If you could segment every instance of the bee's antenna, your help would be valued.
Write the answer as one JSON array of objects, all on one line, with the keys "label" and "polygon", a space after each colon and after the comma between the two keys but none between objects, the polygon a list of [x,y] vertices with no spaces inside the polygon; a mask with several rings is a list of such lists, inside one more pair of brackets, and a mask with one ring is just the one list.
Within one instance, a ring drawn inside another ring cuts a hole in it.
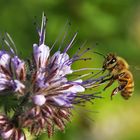
[{"label": "bee's antenna", "polygon": [[106,59],[106,56],[105,55],[98,52],[92,52],[97,54],[100,55]]}]

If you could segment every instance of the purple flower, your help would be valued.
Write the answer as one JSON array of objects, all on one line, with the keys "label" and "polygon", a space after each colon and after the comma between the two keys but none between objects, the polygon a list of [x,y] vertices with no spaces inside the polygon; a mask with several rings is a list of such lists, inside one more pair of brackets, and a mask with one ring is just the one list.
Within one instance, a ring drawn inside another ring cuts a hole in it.
[{"label": "purple flower", "polygon": [[[88,88],[92,88],[100,85],[101,80],[106,76],[102,76],[97,77],[98,75],[103,69],[86,68],[82,68],[78,70],[73,70],[71,66],[75,61],[86,60],[90,60],[90,58],[81,58],[86,52],[90,50],[89,48],[84,50],[80,53],[80,49],[70,58],[67,52],[71,48],[76,37],[77,32],[73,37],[69,44],[65,48],[62,52],[59,50],[52,55],[50,54],[51,50],[48,45],[45,45],[45,36],[46,22],[46,18],[43,14],[41,29],[38,30],[39,38],[39,44],[33,44],[33,59],[26,62],[20,58],[5,39],[6,45],[10,48],[10,52],[1,50],[0,53],[0,96],[6,95],[8,90],[17,99],[18,103],[17,107],[13,111],[13,116],[0,115],[0,134],[3,139],[23,140],[26,139],[22,128],[28,128],[29,131],[34,134],[37,135],[47,129],[48,137],[52,136],[54,131],[53,129],[60,129],[62,132],[64,129],[66,124],[65,122],[70,121],[71,111],[76,104],[81,104],[96,98],[100,98],[100,96],[97,96],[96,93],[86,94],[85,91]],[[93,76],[92,72],[77,76],[77,77],[70,80],[67,75],[72,75],[75,73],[84,71],[86,70],[100,70],[100,72],[94,74]],[[8,34],[9,40],[11,40],[11,38]],[[91,78],[85,78],[89,76]],[[97,78],[94,78],[95,75]]]},{"label": "purple flower", "polygon": [[[14,56],[13,59],[9,52],[4,51],[0,51],[0,91],[9,90],[15,92],[23,93],[23,91],[25,87],[23,83],[20,81],[24,81],[25,79],[26,72],[25,69],[25,63],[16,56]],[[0,93],[3,94],[5,93]]]}]

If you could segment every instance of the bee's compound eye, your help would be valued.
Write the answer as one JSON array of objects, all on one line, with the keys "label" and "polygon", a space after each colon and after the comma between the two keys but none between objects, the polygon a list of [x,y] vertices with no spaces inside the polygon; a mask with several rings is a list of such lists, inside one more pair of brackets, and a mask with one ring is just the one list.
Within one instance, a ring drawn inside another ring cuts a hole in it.
[{"label": "bee's compound eye", "polygon": [[111,60],[114,62],[117,60],[115,59]]},{"label": "bee's compound eye", "polygon": [[116,59],[114,57],[110,62],[110,64],[112,64],[116,62]]}]

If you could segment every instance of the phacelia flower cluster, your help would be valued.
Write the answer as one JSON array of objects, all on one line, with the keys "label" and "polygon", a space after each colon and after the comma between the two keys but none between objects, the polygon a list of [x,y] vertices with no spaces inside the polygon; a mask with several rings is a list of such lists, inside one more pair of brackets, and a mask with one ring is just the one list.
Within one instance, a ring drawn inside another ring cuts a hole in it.
[{"label": "phacelia flower cluster", "polygon": [[[58,50],[51,56],[51,48],[45,44],[46,17],[43,13],[41,28],[38,29],[39,39],[39,44],[33,44],[33,52],[32,59],[26,59],[26,61],[23,60],[18,56],[15,48],[10,45],[14,43],[8,33],[3,41],[9,47],[8,52],[5,48],[0,50],[0,98],[5,100],[6,104],[10,103],[9,110],[6,105],[2,105],[0,104],[3,108],[0,114],[0,135],[2,139],[15,140],[26,140],[26,137],[24,131],[26,128],[32,135],[38,135],[42,132],[46,131],[50,138],[53,134],[55,129],[59,129],[62,131],[64,131],[67,122],[70,122],[71,112],[76,104],[82,104],[96,98],[100,98],[100,96],[95,93],[85,93],[85,89],[99,86],[100,82],[104,76],[98,76],[98,73],[101,72],[101,69],[96,69],[100,71],[91,77],[91,72],[78,76],[72,80],[69,80],[68,75],[72,75],[79,71],[90,70],[94,70],[94,68],[84,68],[76,70],[73,70],[71,66],[75,61],[82,60],[86,60],[86,58],[82,58],[83,54],[90,50],[89,48],[85,49],[80,49],[70,58],[67,52],[71,48],[76,37],[77,32],[72,39],[63,51]],[[90,76],[90,79],[85,77]],[[16,102],[14,106],[11,105]],[[85,80],[81,80],[84,78]]]}]

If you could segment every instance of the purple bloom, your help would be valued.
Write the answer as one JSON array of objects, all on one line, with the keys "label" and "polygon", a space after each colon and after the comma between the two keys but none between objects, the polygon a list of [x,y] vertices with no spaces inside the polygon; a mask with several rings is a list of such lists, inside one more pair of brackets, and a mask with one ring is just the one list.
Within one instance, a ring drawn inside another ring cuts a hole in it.
[{"label": "purple bloom", "polygon": [[[0,51],[0,91],[9,90],[13,90],[11,91],[16,92],[23,93],[23,91],[25,87],[23,83],[21,81],[25,80],[25,74],[26,76],[25,67],[25,63],[16,56],[14,56],[13,59],[9,52],[4,51]],[[0,94],[5,94],[3,93],[2,93]]]},{"label": "purple bloom", "polygon": [[[89,49],[84,50],[80,53],[81,52],[77,51],[74,56],[70,58],[67,52],[72,46],[75,39],[77,35],[77,32],[70,42],[65,48],[62,52],[60,50],[51,55],[49,46],[45,44],[46,17],[43,14],[41,28],[38,32],[39,36],[39,41],[38,45],[33,43],[33,59],[28,61],[28,63],[21,59],[19,57],[14,51],[7,41],[5,41],[8,46],[11,50],[9,52],[5,51],[0,51],[0,95],[6,95],[8,90],[12,95],[17,98],[19,102],[16,109],[12,110],[15,114],[12,116],[0,115],[0,134],[3,139],[24,140],[26,139],[22,128],[28,128],[29,131],[37,136],[41,132],[47,129],[48,137],[52,136],[54,131],[53,128],[57,128],[63,131],[65,127],[65,122],[70,121],[71,111],[74,107],[74,105],[84,103],[91,100],[97,98],[101,98],[94,93],[90,94],[85,94],[84,91],[88,88],[92,88],[100,85],[101,81],[105,76],[95,78],[93,77],[99,74],[97,73],[91,77],[92,73],[87,73],[70,80],[68,76],[79,71],[90,70],[94,70],[94,68],[84,68],[77,70],[73,70],[71,66],[75,61],[84,60],[91,60],[88,58],[81,58]],[[90,78],[86,78],[87,76],[91,76]],[[87,79],[82,81],[82,78]],[[11,40],[10,36],[8,35],[9,39]],[[98,70],[102,71],[102,69],[96,69]]]}]

